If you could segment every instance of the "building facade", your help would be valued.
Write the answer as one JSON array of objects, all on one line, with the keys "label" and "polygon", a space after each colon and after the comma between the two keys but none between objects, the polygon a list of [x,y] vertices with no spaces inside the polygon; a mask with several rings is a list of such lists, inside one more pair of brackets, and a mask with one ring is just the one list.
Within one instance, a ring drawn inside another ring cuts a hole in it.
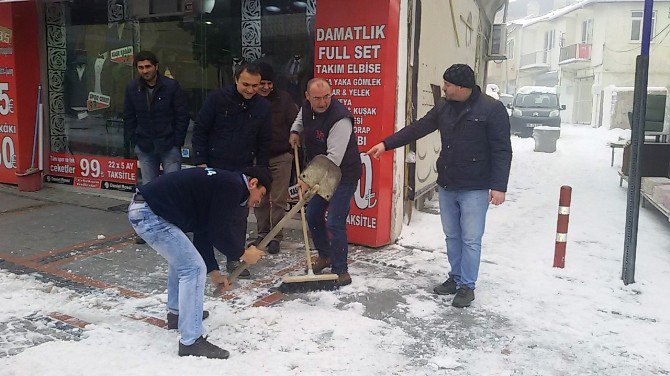
[{"label": "building facade", "polygon": [[[352,111],[359,148],[363,152],[397,129],[424,115],[441,95],[442,71],[452,63],[468,63],[475,69],[479,85],[484,83],[489,40],[495,14],[506,6],[507,0],[473,0],[459,1],[427,0],[317,0],[300,1],[278,0],[39,0],[0,4],[1,10],[14,11],[28,4],[34,8],[39,61],[32,66],[41,76],[44,109],[40,118],[42,160],[40,164],[46,182],[72,185],[84,189],[110,189],[132,191],[138,179],[135,157],[123,129],[122,112],[126,83],[138,76],[133,64],[133,55],[141,50],[151,50],[158,56],[160,73],[177,79],[186,93],[191,119],[195,119],[209,91],[234,83],[233,72],[243,62],[260,60],[271,64],[276,71],[275,87],[288,91],[298,104],[302,102],[307,81],[316,75],[330,80],[337,98]],[[354,198],[349,224],[353,229],[351,239],[358,244],[381,245],[392,241],[399,235],[406,204],[434,188],[436,174],[434,163],[440,150],[439,136],[433,135],[405,149],[390,153],[378,162],[361,155],[365,171]],[[186,165],[190,163],[191,125],[182,154]],[[18,127],[28,133],[35,125],[25,122]]]}]

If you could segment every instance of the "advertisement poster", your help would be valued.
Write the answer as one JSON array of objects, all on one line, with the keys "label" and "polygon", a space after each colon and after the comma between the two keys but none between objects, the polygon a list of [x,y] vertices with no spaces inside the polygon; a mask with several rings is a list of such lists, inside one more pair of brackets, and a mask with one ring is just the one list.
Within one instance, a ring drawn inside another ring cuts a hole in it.
[{"label": "advertisement poster", "polygon": [[16,183],[16,151],[18,143],[18,119],[15,108],[16,86],[14,63],[14,50],[11,12],[0,12],[0,182],[7,183]]},{"label": "advertisement poster", "polygon": [[390,242],[390,226],[393,185],[393,153],[385,153],[379,161],[362,154],[394,132],[396,104],[398,28],[399,20],[399,0],[371,0],[363,2],[354,0],[317,2],[314,57],[315,61],[314,75],[328,80],[332,87],[334,96],[350,110],[354,117],[354,127],[363,165],[363,173],[352,203],[348,222],[348,240],[353,243],[371,246],[381,246]]},{"label": "advertisement poster", "polygon": [[115,49],[110,51],[110,60],[116,63],[124,64],[129,66],[133,66],[134,53],[133,52],[133,46],[121,47],[123,48]]},{"label": "advertisement poster", "polygon": [[127,191],[133,191],[137,183],[137,160],[85,155],[52,153],[49,157],[49,170],[45,178],[46,182],[71,185],[78,187]]}]

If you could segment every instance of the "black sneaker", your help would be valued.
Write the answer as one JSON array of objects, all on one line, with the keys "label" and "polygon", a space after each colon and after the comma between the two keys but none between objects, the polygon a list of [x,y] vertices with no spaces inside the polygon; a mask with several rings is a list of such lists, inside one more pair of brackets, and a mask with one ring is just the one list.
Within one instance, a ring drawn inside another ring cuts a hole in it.
[{"label": "black sneaker", "polygon": [[449,277],[446,281],[439,285],[434,288],[434,292],[439,295],[449,295],[456,294],[457,290],[456,284],[455,280],[451,277]]},{"label": "black sneaker", "polygon": [[468,307],[475,298],[474,290],[471,289],[466,286],[460,286],[452,302],[452,306],[460,308]]},{"label": "black sneaker", "polygon": [[145,240],[138,235],[135,235],[135,236],[134,240],[135,244],[145,244],[146,242]]},{"label": "black sneaker", "polygon": [[209,342],[202,335],[192,344],[188,346],[184,345],[180,342],[179,347],[178,356],[191,356],[204,357],[212,359],[227,359],[229,356],[229,352]]},{"label": "black sneaker", "polygon": [[276,254],[280,252],[280,244],[279,240],[273,239],[268,244],[266,248],[266,251],[271,254]]},{"label": "black sneaker", "polygon": [[[167,317],[167,329],[171,330],[176,329],[178,329],[178,323],[179,315],[168,312]],[[205,310],[203,310],[202,318],[203,320],[209,317],[209,312]]]},{"label": "black sneaker", "polygon": [[[226,269],[228,273],[232,273],[240,264],[240,262],[238,261],[228,261],[226,264]],[[245,270],[241,272],[238,278],[243,279],[247,279],[251,277],[251,275],[248,269],[245,269]]]},{"label": "black sneaker", "polygon": [[262,240],[262,238],[258,238],[254,240],[249,242],[246,247],[249,248],[251,246],[257,246]]}]

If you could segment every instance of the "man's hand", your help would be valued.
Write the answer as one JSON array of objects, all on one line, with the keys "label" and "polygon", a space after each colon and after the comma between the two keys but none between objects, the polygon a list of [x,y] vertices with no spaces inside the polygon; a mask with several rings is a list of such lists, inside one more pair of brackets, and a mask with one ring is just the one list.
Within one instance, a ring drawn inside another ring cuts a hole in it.
[{"label": "man's hand", "polygon": [[258,262],[265,254],[265,252],[259,249],[255,246],[251,244],[245,251],[241,258],[241,260],[245,262],[250,265],[252,265]]},{"label": "man's hand", "polygon": [[381,142],[371,148],[366,154],[371,156],[375,158],[375,159],[379,159],[379,158],[386,150],[385,143]]},{"label": "man's hand", "polygon": [[291,133],[289,139],[289,144],[293,147],[299,147],[300,145],[300,135],[295,133]]},{"label": "man's hand", "polygon": [[492,204],[497,206],[498,205],[502,204],[505,200],[505,192],[502,192],[494,190],[490,190],[489,201]]},{"label": "man's hand", "polygon": [[208,167],[207,164],[200,164],[195,167],[206,168]]},{"label": "man's hand", "polygon": [[209,273],[209,274],[211,281],[215,286],[216,284],[216,289],[220,289],[224,291],[229,290],[232,286],[227,277],[222,274],[219,270],[215,270]]}]

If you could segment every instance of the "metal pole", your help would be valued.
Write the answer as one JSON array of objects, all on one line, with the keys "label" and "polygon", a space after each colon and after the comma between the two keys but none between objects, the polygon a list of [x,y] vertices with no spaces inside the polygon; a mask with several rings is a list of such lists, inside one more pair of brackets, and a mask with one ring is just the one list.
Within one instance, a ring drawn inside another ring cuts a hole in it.
[{"label": "metal pole", "polygon": [[636,57],[636,64],[635,81],[631,137],[631,154],[627,196],[625,239],[622,272],[622,279],[625,285],[634,283],[635,265],[639,214],[641,178],[639,164],[644,142],[644,129],[646,114],[646,108],[648,81],[649,53],[651,34],[651,22],[653,7],[653,0],[645,0],[644,9],[641,50],[641,54]]}]

